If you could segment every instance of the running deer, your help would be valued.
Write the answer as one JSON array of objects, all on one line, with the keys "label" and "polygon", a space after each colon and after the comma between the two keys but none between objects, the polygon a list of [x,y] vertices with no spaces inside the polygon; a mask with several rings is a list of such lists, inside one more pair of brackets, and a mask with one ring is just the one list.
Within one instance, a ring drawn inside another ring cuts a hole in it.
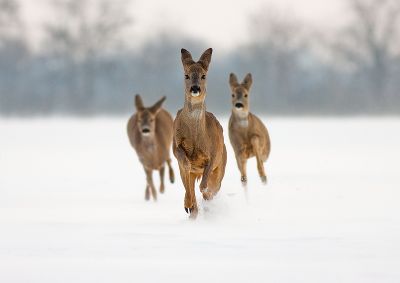
[{"label": "running deer", "polygon": [[237,164],[241,174],[241,182],[245,187],[247,183],[246,165],[248,159],[255,156],[257,160],[257,168],[262,182],[266,185],[267,177],[265,173],[264,164],[268,157],[270,152],[270,140],[268,132],[262,121],[256,116],[249,112],[249,100],[250,88],[252,84],[252,77],[250,73],[246,75],[242,83],[239,83],[235,74],[231,73],[229,80],[230,86],[232,93],[232,113],[229,122],[229,138],[235,153]]},{"label": "running deer", "polygon": [[192,58],[191,54],[185,49],[181,49],[181,56],[184,72],[185,100],[183,109],[179,110],[174,122],[174,131],[173,152],[178,161],[181,178],[185,188],[184,208],[186,212],[190,214],[190,218],[197,218],[198,210],[195,194],[195,181],[201,178],[200,189],[204,200],[210,200],[216,195],[220,188],[225,171],[227,155],[223,135],[223,130],[220,124],[213,114],[206,111],[205,107],[207,72],[211,60],[212,50],[210,47],[201,56],[199,61],[195,62]]},{"label": "running deer", "polygon": [[169,179],[172,184],[174,181],[174,173],[171,164],[170,151],[173,135],[173,120],[170,114],[160,106],[167,97],[163,97],[151,107],[144,107],[142,100],[140,95],[135,95],[135,102],[137,113],[131,116],[128,122],[127,129],[129,139],[132,146],[135,150],[141,163],[142,163],[146,176],[145,200],[149,200],[151,195],[157,201],[157,193],[153,182],[152,173],[153,170],[159,170],[160,178],[160,192],[164,193],[164,179],[165,163],[167,163],[169,170]]}]

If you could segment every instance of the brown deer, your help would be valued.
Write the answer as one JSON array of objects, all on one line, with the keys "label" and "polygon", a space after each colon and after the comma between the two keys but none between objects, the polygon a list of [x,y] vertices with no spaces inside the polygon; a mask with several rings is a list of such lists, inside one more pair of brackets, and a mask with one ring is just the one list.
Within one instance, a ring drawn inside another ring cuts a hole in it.
[{"label": "brown deer", "polygon": [[174,173],[171,164],[170,151],[173,135],[173,120],[170,114],[160,106],[167,97],[163,97],[151,107],[144,107],[142,100],[140,95],[135,95],[135,103],[137,111],[128,121],[127,130],[129,139],[132,146],[135,150],[144,169],[146,176],[146,182],[145,199],[149,200],[151,194],[154,200],[157,200],[157,193],[153,182],[152,175],[152,170],[159,170],[160,178],[160,192],[164,193],[164,180],[165,162],[168,165],[170,182],[174,183]]},{"label": "brown deer", "polygon": [[256,116],[249,112],[249,100],[250,88],[252,84],[252,77],[250,73],[246,75],[242,83],[239,83],[235,74],[231,73],[229,80],[230,86],[232,93],[232,113],[229,122],[229,138],[235,153],[237,164],[241,174],[241,182],[245,187],[247,183],[246,165],[248,159],[255,156],[257,160],[257,168],[262,182],[266,185],[267,179],[264,168],[264,163],[268,158],[270,151],[270,140],[268,132],[262,121]]},{"label": "brown deer", "polygon": [[205,110],[205,100],[207,93],[206,89],[207,73],[211,59],[212,49],[208,48],[201,56],[199,61],[195,62],[192,58],[191,54],[185,49],[181,49],[181,56],[184,72],[185,100],[183,109],[179,110],[174,122],[174,131],[173,152],[179,163],[180,174],[186,191],[184,201],[185,211],[190,214],[190,218],[197,218],[198,210],[195,194],[195,180],[201,178],[200,189],[202,195],[205,200],[211,200],[220,189],[225,170],[227,155],[223,135],[223,130],[220,124],[213,114]]}]

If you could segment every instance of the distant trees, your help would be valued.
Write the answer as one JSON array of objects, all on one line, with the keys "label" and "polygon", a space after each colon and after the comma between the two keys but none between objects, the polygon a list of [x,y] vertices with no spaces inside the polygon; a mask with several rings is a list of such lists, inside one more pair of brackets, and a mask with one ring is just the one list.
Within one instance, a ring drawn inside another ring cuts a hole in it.
[{"label": "distant trees", "polygon": [[[255,88],[259,90],[256,106],[263,110],[294,113],[355,113],[367,108],[369,112],[380,113],[387,111],[398,112],[400,99],[400,2],[396,0],[348,0],[350,21],[339,30],[334,39],[326,42],[317,30],[314,34],[313,29],[290,17],[284,17],[272,9],[265,9],[251,17],[249,30],[252,35],[250,44],[241,47],[241,51],[235,54],[237,71],[246,70],[255,72]],[[315,51],[319,45],[325,46],[325,52],[331,55],[332,61],[323,60]]]},{"label": "distant trees", "polygon": [[254,82],[252,101],[256,102],[253,107],[261,111],[267,111],[271,113],[296,113],[313,111],[314,104],[322,105],[321,96],[322,92],[320,88],[321,80],[321,71],[324,67],[313,52],[311,43],[315,38],[311,39],[307,27],[293,16],[288,17],[270,8],[264,8],[252,16],[249,25],[249,31],[251,35],[250,43],[242,46],[233,59],[236,63],[237,72],[253,72]]},{"label": "distant trees", "polygon": [[17,1],[11,0],[0,0],[0,113],[7,113],[13,110],[9,106],[14,103],[23,103],[24,68],[28,54],[27,46],[24,37],[24,27],[19,12],[19,6]]},{"label": "distant trees", "polygon": [[349,0],[348,2],[351,14],[350,22],[339,34],[335,48],[339,59],[353,70],[354,79],[353,83],[357,84],[357,91],[361,92],[365,101],[375,105],[378,108],[387,108],[400,94],[399,90],[400,44],[400,2],[397,0]]},{"label": "distant trees", "polygon": [[50,55],[54,74],[58,74],[56,92],[63,92],[64,103],[69,103],[74,112],[81,113],[91,113],[96,107],[96,92],[98,92],[99,80],[104,78],[99,74],[107,68],[107,56],[115,55],[114,51],[120,48],[123,43],[120,32],[132,22],[127,12],[131,1],[83,0],[53,0],[51,4],[57,19],[45,26],[47,36],[45,42],[46,50]]},{"label": "distant trees", "polygon": [[0,0],[0,38],[1,40],[13,38],[18,37],[23,25],[19,13],[19,3],[14,0]]},{"label": "distant trees", "polygon": [[[125,113],[133,109],[133,93],[141,93],[146,101],[154,101],[162,95],[168,95],[166,105],[174,112],[181,106],[183,76],[179,50],[184,47],[198,53],[208,47],[206,43],[171,32],[165,32],[154,37],[137,49],[130,49],[127,42],[136,39],[124,38],[125,32],[133,24],[129,14],[130,1],[86,0],[47,0],[53,17],[43,26],[44,38],[39,51],[31,51],[26,38],[27,30],[20,16],[18,0],[0,0],[0,115],[17,114],[74,114]],[[251,106],[254,111],[272,114],[303,114],[400,113],[400,2],[396,0],[347,0],[349,5],[348,13],[349,19],[334,32],[308,26],[294,17],[265,8],[249,17],[249,28],[250,40],[228,53],[222,54],[216,47],[209,73],[209,89],[208,108],[214,112],[230,112],[228,74],[233,71],[242,77],[248,72],[253,72],[254,83],[252,89]]]}]

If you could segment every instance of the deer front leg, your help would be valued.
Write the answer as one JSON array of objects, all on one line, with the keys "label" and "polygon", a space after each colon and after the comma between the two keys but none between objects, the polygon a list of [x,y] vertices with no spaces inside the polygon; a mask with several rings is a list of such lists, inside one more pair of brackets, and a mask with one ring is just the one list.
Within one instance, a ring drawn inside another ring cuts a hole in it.
[{"label": "deer front leg", "polygon": [[160,190],[159,188],[160,193],[164,193],[165,190],[164,181],[165,165],[161,165],[163,166],[159,169],[160,179]]},{"label": "deer front leg", "polygon": [[194,219],[197,217],[198,213],[198,209],[196,200],[194,186],[195,188],[195,175],[189,172],[185,172],[184,180],[185,192],[185,196],[184,203],[185,211],[190,214],[190,218]]},{"label": "deer front leg", "polygon": [[174,152],[179,164],[187,171],[189,172],[191,168],[189,159],[187,158],[186,153],[182,147],[180,146],[182,145],[178,145],[175,149],[175,151]]},{"label": "deer front leg", "polygon": [[247,175],[246,171],[247,159],[244,155],[244,154],[239,153],[237,154],[236,155],[236,159],[239,170],[241,174],[241,181],[243,186],[246,186],[247,184]]},{"label": "deer front leg", "polygon": [[251,138],[251,142],[254,152],[256,156],[257,162],[257,167],[262,183],[265,184],[267,183],[267,178],[265,173],[261,150],[260,145],[260,141],[258,136],[255,136]]},{"label": "deer front leg", "polygon": [[157,199],[157,194],[153,181],[152,174],[152,170],[147,168],[145,168],[145,169],[147,184],[149,187],[154,200],[155,202]]}]

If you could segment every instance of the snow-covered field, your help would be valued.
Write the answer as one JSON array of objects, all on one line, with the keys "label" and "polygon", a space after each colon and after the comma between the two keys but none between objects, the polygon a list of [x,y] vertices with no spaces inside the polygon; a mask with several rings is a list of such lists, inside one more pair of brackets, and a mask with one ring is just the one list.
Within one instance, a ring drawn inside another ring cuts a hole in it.
[{"label": "snow-covered field", "polygon": [[[51,119],[0,119],[0,282],[277,282],[400,282],[400,118],[311,119],[303,118],[265,119],[272,139],[272,153],[266,166],[270,184],[263,186],[258,178],[254,158],[249,164],[249,187],[247,195],[243,191],[229,141],[225,139],[228,150],[228,166],[220,194],[211,203],[204,203],[197,194],[201,209],[197,221],[189,220],[183,208],[184,193],[175,159],[173,163],[178,182],[173,185],[168,183],[165,195],[160,195],[157,203],[144,201],[145,178],[143,170],[128,142],[125,130],[126,118],[68,119],[55,118]],[[227,120],[221,121],[226,126]]]}]

